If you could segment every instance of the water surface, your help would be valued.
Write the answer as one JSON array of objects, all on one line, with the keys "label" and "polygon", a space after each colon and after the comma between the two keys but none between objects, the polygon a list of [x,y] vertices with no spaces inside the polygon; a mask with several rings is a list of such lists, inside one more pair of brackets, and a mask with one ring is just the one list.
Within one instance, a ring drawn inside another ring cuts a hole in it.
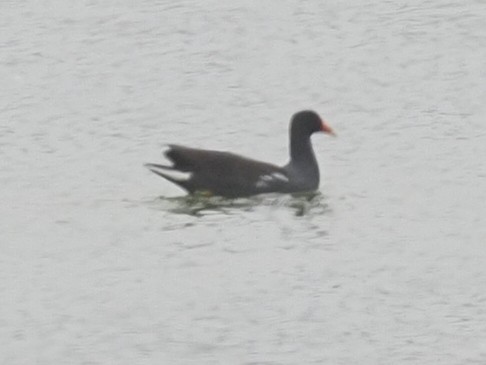
[{"label": "water surface", "polygon": [[[0,297],[0,362],[7,364],[418,364],[483,364],[486,360],[486,251],[485,247],[486,155],[486,68],[486,9],[482,1],[347,2],[317,1],[219,2],[215,1],[151,2],[39,2],[28,0],[0,4],[1,79],[0,98]],[[247,199],[193,199],[143,168],[143,162],[159,162],[161,146],[168,143],[228,150],[283,165],[287,159],[287,125],[291,115],[302,108],[314,108],[336,129],[340,138],[312,137],[322,174],[321,190],[314,196],[263,196]]]}]

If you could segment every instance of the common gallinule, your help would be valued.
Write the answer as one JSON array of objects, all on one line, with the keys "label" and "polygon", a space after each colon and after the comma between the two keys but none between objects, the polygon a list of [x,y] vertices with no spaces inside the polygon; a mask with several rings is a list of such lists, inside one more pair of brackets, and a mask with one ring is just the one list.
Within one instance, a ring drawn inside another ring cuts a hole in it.
[{"label": "common gallinule", "polygon": [[232,153],[217,151],[197,149],[171,144],[165,152],[165,156],[171,161],[172,165],[164,165],[149,163],[145,165],[153,172],[176,184],[192,194],[198,192],[233,198],[273,192],[290,193],[317,190],[319,183],[319,168],[312,147],[310,137],[313,133],[321,131],[331,135],[335,135],[330,126],[313,111],[301,111],[293,115],[290,125],[290,161],[283,167],[243,157]]}]

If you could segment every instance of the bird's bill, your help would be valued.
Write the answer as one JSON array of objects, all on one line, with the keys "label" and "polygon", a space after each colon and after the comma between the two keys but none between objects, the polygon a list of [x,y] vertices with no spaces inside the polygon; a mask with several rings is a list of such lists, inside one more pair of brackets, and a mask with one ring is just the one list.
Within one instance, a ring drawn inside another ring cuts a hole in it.
[{"label": "bird's bill", "polygon": [[328,122],[322,121],[321,127],[321,131],[335,137],[337,136],[333,129],[326,123]]}]

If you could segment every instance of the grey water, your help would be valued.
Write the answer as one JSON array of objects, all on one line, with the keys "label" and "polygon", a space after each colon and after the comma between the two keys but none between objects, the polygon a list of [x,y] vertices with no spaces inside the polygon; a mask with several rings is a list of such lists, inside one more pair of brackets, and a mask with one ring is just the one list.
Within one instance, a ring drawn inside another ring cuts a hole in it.
[{"label": "grey water", "polygon": [[[7,1],[0,4],[0,364],[486,364],[486,21],[486,4],[481,0],[461,1],[234,1]],[[166,142],[224,150],[283,165],[288,159],[288,123],[293,112],[314,108],[338,132],[338,139],[318,134],[312,138],[322,175],[320,190],[313,195],[289,196],[272,195],[233,200],[185,197],[183,191],[145,170],[142,163],[161,161],[160,151]]]}]

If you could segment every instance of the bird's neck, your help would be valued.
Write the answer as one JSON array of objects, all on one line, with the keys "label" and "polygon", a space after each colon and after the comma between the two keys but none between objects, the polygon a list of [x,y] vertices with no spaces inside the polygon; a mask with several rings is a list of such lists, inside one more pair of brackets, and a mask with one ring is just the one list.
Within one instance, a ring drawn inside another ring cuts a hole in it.
[{"label": "bird's neck", "polygon": [[302,190],[313,190],[318,187],[320,178],[318,163],[315,157],[309,136],[301,136],[299,140],[294,134],[291,139],[290,148],[290,162],[284,167],[288,174],[294,182],[298,182],[299,188]]},{"label": "bird's neck", "polygon": [[291,136],[290,147],[290,157],[291,163],[303,163],[306,165],[313,165],[317,166],[317,163],[312,146],[311,141],[309,136],[295,135],[295,134]]}]

